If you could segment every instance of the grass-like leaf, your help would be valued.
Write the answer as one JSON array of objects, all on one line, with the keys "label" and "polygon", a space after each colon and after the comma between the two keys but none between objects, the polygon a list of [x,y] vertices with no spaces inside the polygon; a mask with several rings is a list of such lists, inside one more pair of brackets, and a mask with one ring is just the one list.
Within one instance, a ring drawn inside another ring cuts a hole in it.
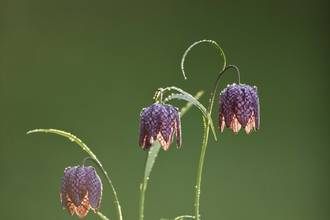
[{"label": "grass-like leaf", "polygon": [[107,217],[100,212],[98,211],[97,213],[100,217],[101,219],[105,220],[109,220]]},{"label": "grass-like leaf", "polygon": [[27,134],[29,134],[38,132],[51,133],[66,137],[72,141],[76,142],[80,147],[84,150],[95,160],[99,163],[101,164],[100,162],[95,155],[80,139],[73,135],[67,132],[55,129],[37,129],[27,132]]},{"label": "grass-like leaf", "polygon": [[210,116],[210,115],[204,106],[193,97],[189,95],[190,96],[188,96],[184,94],[171,94],[164,100],[167,101],[168,101],[172,99],[186,100],[186,101],[191,103],[197,107],[201,112],[205,118],[206,118],[209,123],[208,123],[210,126],[215,139],[216,141],[217,139],[217,138],[214,127],[213,122]]},{"label": "grass-like leaf", "polygon": [[159,220],[178,220],[191,219],[195,219],[195,217],[194,216],[186,215],[181,215],[183,216],[179,216],[173,219],[166,218],[162,218]]}]

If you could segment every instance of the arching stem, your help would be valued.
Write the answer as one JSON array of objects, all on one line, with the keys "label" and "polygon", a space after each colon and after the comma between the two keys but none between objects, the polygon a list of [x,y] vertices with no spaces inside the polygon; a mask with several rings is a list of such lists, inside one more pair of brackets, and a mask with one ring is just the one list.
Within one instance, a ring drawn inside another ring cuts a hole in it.
[{"label": "arching stem", "polygon": [[198,167],[197,176],[196,188],[195,195],[195,219],[200,220],[200,216],[199,207],[200,203],[201,185],[203,166],[206,150],[208,140],[209,132],[210,121],[211,119],[212,108],[214,101],[215,95],[219,81],[221,77],[225,72],[227,70],[230,68],[235,68],[237,72],[238,76],[238,82],[240,85],[240,75],[239,70],[236,66],[232,65],[226,66],[226,58],[224,53],[222,49],[215,41],[209,40],[202,40],[194,43],[190,46],[188,48],[185,52],[182,59],[181,63],[181,67],[182,73],[185,79],[187,79],[184,69],[184,64],[185,58],[190,50],[197,44],[205,42],[210,43],[215,46],[223,57],[224,61],[223,67],[216,80],[212,91],[209,103],[208,112],[208,118],[203,117],[204,121],[204,132],[202,148]]},{"label": "arching stem", "polygon": [[210,43],[214,46],[219,50],[220,54],[223,58],[224,62],[223,66],[223,70],[226,66],[226,57],[222,49],[216,42],[212,40],[208,40],[204,39],[205,40],[201,40],[196,42],[189,46],[187,50],[185,52],[182,58],[181,63],[181,67],[182,73],[184,77],[184,79],[188,79],[187,78],[185,74],[184,67],[184,62],[187,55],[190,50],[195,46],[200,43],[205,43],[203,42]]}]

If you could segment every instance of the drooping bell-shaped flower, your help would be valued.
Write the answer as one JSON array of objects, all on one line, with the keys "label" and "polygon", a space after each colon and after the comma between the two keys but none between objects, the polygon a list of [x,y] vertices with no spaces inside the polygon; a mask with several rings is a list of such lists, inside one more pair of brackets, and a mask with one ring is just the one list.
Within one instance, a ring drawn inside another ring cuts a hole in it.
[{"label": "drooping bell-shaped flower", "polygon": [[75,211],[79,217],[82,218],[86,216],[90,208],[94,209],[95,214],[97,212],[100,206],[102,194],[102,184],[100,179],[93,167],[84,167],[76,166],[74,167],[69,167],[65,169],[64,174],[62,180],[62,186],[60,196],[63,209],[66,207],[71,215],[73,215]]},{"label": "drooping bell-shaped flower", "polygon": [[181,133],[180,118],[178,109],[170,105],[166,105],[157,103],[155,103],[147,108],[142,109],[140,116],[140,128],[139,145],[146,150],[150,148],[157,138],[164,151],[168,150],[173,141],[174,133],[176,133],[177,145],[178,149],[181,145]]},{"label": "drooping bell-shaped flower", "polygon": [[219,111],[219,129],[222,133],[224,126],[229,127],[236,133],[243,127],[248,134],[254,129],[255,131],[259,129],[260,124],[259,107],[259,101],[257,89],[256,87],[252,87],[244,84],[235,85],[237,84],[228,85],[220,94]]}]

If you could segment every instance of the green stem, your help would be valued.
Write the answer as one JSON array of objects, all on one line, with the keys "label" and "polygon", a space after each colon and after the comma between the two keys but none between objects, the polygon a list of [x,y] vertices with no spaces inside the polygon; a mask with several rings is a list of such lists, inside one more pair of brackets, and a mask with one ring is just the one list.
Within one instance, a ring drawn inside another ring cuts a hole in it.
[{"label": "green stem", "polygon": [[203,42],[210,43],[217,48],[223,58],[224,63],[222,69],[217,78],[210,98],[207,117],[203,117],[204,121],[204,132],[203,143],[198,167],[197,180],[196,186],[195,201],[195,216],[197,220],[201,219],[200,218],[199,207],[200,200],[201,186],[201,182],[203,167],[207,144],[209,133],[209,127],[212,121],[211,120],[212,108],[217,87],[220,79],[223,74],[227,69],[231,68],[235,68],[238,74],[238,81],[240,84],[240,76],[238,68],[236,66],[230,65],[226,67],[226,57],[222,49],[215,41],[209,40],[202,40],[196,42],[190,46],[188,48],[185,52],[182,58],[181,64],[181,68],[184,78],[187,79],[184,69],[184,62],[187,55],[190,50],[196,45]]},{"label": "green stem", "polygon": [[[201,182],[202,174],[204,159],[206,151],[207,143],[208,139],[209,131],[210,120],[203,118],[205,127],[204,132],[203,144],[201,152],[199,164],[198,169],[197,178],[195,200],[195,215],[197,220],[201,219],[200,218],[199,209],[200,196],[201,188]],[[219,82],[221,77],[225,72],[227,70],[230,68],[235,68],[237,72],[238,76],[238,83],[240,83],[240,75],[239,71],[237,67],[233,65],[229,65],[229,66],[223,68],[223,69],[219,74],[216,80],[211,96],[208,109],[209,117],[210,119],[211,117],[212,109],[217,88]]]},{"label": "green stem", "polygon": [[202,176],[203,166],[206,150],[209,133],[209,120],[208,120],[203,117],[204,121],[204,132],[203,143],[200,157],[197,174],[196,190],[195,195],[195,216],[197,220],[201,219],[200,218],[199,209],[200,201],[201,183]]},{"label": "green stem", "polygon": [[140,187],[141,187],[140,192],[141,190],[140,195],[140,199],[139,214],[140,212],[139,216],[139,220],[143,220],[144,216],[144,209],[145,193],[145,187],[144,189],[143,184],[141,184]]},{"label": "green stem", "polygon": [[109,218],[108,218],[100,212],[98,210],[97,214],[101,217],[101,219],[105,220],[109,220]]}]

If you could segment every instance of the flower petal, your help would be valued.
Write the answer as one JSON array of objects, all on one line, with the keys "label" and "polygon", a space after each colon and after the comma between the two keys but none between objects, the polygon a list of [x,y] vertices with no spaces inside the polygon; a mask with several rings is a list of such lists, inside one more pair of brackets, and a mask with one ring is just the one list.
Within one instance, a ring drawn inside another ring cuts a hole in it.
[{"label": "flower petal", "polygon": [[226,128],[231,127],[232,121],[235,115],[234,108],[235,110],[236,101],[239,94],[239,91],[235,83],[234,85],[229,85],[221,92],[219,104],[219,128],[222,132],[224,127],[223,123],[228,127]]},{"label": "flower petal", "polygon": [[237,87],[239,91],[239,95],[237,97],[237,102],[235,106],[235,112],[237,119],[243,128],[245,128],[252,114],[253,110],[253,102],[250,90],[251,87],[244,85],[238,85]]},{"label": "flower petal", "polygon": [[234,115],[230,125],[230,127],[234,133],[238,133],[241,128],[241,125],[237,119],[235,115]]},{"label": "flower petal", "polygon": [[[68,184],[71,174],[71,172],[74,172],[74,168],[70,167],[67,167],[64,172],[62,179],[62,184],[60,196],[62,206],[63,210],[65,207],[68,207],[68,198],[69,198],[67,194],[68,194]],[[72,203],[71,199],[70,200]]]},{"label": "flower petal", "polygon": [[253,109],[255,120],[255,127],[254,125],[256,132],[259,129],[260,125],[260,114],[259,116],[260,108],[258,94],[257,87],[254,86],[252,90],[251,89],[251,94],[253,102]]},{"label": "flower petal", "polygon": [[182,136],[181,131],[181,130],[180,113],[178,109],[174,108],[175,112],[174,110],[174,117],[175,115],[174,122],[174,126],[176,134],[177,146],[179,148],[180,148],[182,143],[181,136]]},{"label": "flower petal", "polygon": [[94,210],[94,212],[97,212],[99,208],[101,202],[102,192],[102,185],[101,181],[94,168],[92,167],[87,167],[84,169],[86,169],[88,176],[88,183],[87,187],[88,191],[88,197],[90,204],[90,205]]},{"label": "flower petal", "polygon": [[90,208],[90,202],[88,198],[88,192],[83,199],[80,205],[76,207],[76,211],[77,215],[81,218],[85,217],[87,215]]},{"label": "flower petal", "polygon": [[140,146],[144,148],[145,150],[149,148],[154,142],[157,137],[159,131],[160,125],[160,112],[161,112],[163,108],[161,104],[156,103],[147,108],[143,109],[140,115],[140,135],[139,142]]},{"label": "flower petal", "polygon": [[79,206],[86,195],[87,193],[87,175],[85,170],[83,167],[77,166],[78,167],[73,167],[75,168],[74,172],[71,172],[71,173],[68,185],[68,192],[69,196],[76,207]]}]

